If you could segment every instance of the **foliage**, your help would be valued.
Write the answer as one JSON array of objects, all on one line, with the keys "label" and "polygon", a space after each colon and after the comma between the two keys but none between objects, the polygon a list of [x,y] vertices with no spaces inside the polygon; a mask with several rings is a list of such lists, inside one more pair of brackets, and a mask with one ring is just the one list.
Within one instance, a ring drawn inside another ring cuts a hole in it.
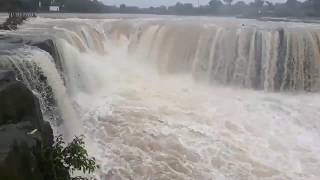
[{"label": "foliage", "polygon": [[100,1],[96,0],[61,0],[60,3],[64,4],[61,6],[63,6],[62,10],[66,12],[93,12],[97,13],[99,12],[103,12],[103,11],[105,7]]},{"label": "foliage", "polygon": [[206,15],[227,16],[250,17],[266,16],[271,17],[298,17],[315,16],[320,17],[320,0],[306,0],[302,1],[296,0],[287,0],[283,3],[274,3],[269,0],[252,0],[249,4],[244,1],[226,0],[210,0],[207,5],[203,5],[199,7],[195,7],[190,3],[184,3],[178,2],[176,5],[163,8],[164,7],[153,7],[140,9],[140,8],[132,6],[127,6],[123,4],[119,7],[114,6],[110,6],[106,7],[105,11],[113,13],[140,13],[163,14],[172,14],[195,15]]},{"label": "foliage", "polygon": [[37,6],[37,0],[0,0],[0,11],[35,11],[35,10]]},{"label": "foliage", "polygon": [[[50,0],[0,0],[0,11],[34,11],[38,10],[43,11],[48,11],[50,5],[59,6],[60,6],[60,9],[66,12],[102,12],[105,8],[105,6],[100,1],[96,0],[54,0],[56,1]],[[37,7],[39,6],[39,1],[41,5],[41,7]]]},{"label": "foliage", "polygon": [[253,6],[259,9],[263,7],[264,6],[264,2],[266,1],[263,0],[255,0],[252,4]]},{"label": "foliage", "polygon": [[209,7],[214,10],[216,11],[217,10],[223,6],[223,3],[219,0],[211,0],[209,3]]},{"label": "foliage", "polygon": [[83,136],[75,137],[69,144],[65,145],[62,136],[58,136],[55,141],[54,146],[45,148],[44,151],[40,152],[39,160],[41,165],[40,169],[45,175],[44,179],[61,180],[88,180],[88,178],[82,177],[71,177],[70,174],[72,174],[76,171],[81,171],[85,174],[88,173],[92,173],[99,166],[97,166],[94,158],[89,158],[86,150],[84,146]]},{"label": "foliage", "polygon": [[233,0],[224,0],[225,3],[230,6],[232,4]]}]

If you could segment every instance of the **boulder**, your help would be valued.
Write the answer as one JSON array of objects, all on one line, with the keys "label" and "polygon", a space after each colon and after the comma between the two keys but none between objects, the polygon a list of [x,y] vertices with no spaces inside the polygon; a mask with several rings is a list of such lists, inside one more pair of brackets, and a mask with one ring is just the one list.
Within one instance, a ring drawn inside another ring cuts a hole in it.
[{"label": "boulder", "polygon": [[37,161],[39,154],[43,148],[51,147],[53,143],[53,133],[50,124],[43,120],[39,102],[36,96],[22,83],[16,80],[16,78],[13,72],[5,70],[0,70],[0,151],[0,180],[25,180],[30,179],[34,180],[43,179],[40,169],[41,165]]},{"label": "boulder", "polygon": [[30,121],[38,128],[40,127],[43,121],[41,111],[38,107],[39,103],[37,99],[29,89],[21,82],[15,80],[15,76],[12,77],[12,73],[7,71],[0,71],[0,100],[1,98],[0,105],[0,125],[10,124],[14,124],[20,122],[26,121]]},{"label": "boulder", "polygon": [[18,29],[18,25],[22,24],[27,18],[28,17],[20,16],[15,16],[7,18],[5,22],[4,23],[0,25],[0,29],[5,30],[16,30]]},{"label": "boulder", "polygon": [[[0,42],[1,40],[0,47],[0,51],[3,50],[8,50],[21,47],[24,45],[28,45],[32,46],[37,47],[42,50],[45,51],[50,54],[55,62],[55,64],[57,68],[61,73],[63,72],[63,68],[61,59],[57,48],[54,41],[54,37],[52,37],[44,35],[40,35],[36,37],[32,36],[10,35],[1,35],[0,33]],[[3,53],[1,52],[0,52],[1,55]]]},{"label": "boulder", "polygon": [[43,175],[42,175],[40,170],[40,166],[37,162],[37,158],[36,154],[41,148],[41,138],[38,131],[32,134],[34,126],[29,122],[21,122],[23,123],[13,124],[1,126],[0,131],[0,179],[5,180],[25,180],[29,179],[36,180],[41,180]]},{"label": "boulder", "polygon": [[[11,35],[5,34],[7,35],[0,35],[0,55],[12,55],[12,50],[26,45],[31,46],[37,47],[42,50],[45,51],[51,55],[55,62],[55,65],[61,74],[63,74],[63,68],[57,48],[56,48],[54,40],[50,39],[50,37],[45,35],[40,35],[36,37],[25,35],[26,36],[17,35],[9,34]],[[30,88],[38,92],[41,92],[47,95],[42,100],[52,108],[47,109],[49,116],[55,114],[55,110],[57,109],[57,104],[53,94],[53,92],[47,81],[47,77],[42,74],[44,73],[38,73],[39,77],[38,79],[40,80],[42,84],[47,86],[47,88],[43,88],[40,86],[31,83],[29,88]],[[22,80],[21,74],[14,69],[17,73],[18,79]],[[5,62],[3,67],[1,65],[1,59],[0,62],[0,68],[7,68]],[[58,123],[63,121],[59,115],[58,119]],[[64,80],[63,76],[60,77]]]},{"label": "boulder", "polygon": [[5,70],[0,70],[0,84],[2,80],[3,81],[8,82],[17,80],[16,79],[16,77],[13,71]]},{"label": "boulder", "polygon": [[55,64],[57,68],[60,72],[63,72],[63,68],[60,57],[59,53],[55,45],[53,40],[51,39],[41,39],[43,40],[31,41],[27,43],[30,45],[35,46],[47,52],[51,55],[55,62]]}]

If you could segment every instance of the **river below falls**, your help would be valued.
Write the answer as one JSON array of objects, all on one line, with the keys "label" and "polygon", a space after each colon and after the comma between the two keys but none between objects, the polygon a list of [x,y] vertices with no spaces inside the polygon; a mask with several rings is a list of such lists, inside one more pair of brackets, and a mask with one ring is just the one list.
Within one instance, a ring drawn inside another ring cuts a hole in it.
[{"label": "river below falls", "polygon": [[81,110],[86,134],[88,138],[90,152],[96,156],[101,166],[100,174],[103,179],[240,179],[320,179],[320,140],[319,133],[320,123],[319,119],[320,113],[319,94],[310,94],[270,93],[262,91],[246,90],[234,87],[225,87],[194,82],[188,75],[180,75],[172,76],[160,74],[136,61],[130,61],[121,52],[115,55],[100,57],[106,61],[96,67],[92,66],[88,69],[98,69],[103,68],[105,88],[93,95],[82,93],[77,94],[74,98]]}]

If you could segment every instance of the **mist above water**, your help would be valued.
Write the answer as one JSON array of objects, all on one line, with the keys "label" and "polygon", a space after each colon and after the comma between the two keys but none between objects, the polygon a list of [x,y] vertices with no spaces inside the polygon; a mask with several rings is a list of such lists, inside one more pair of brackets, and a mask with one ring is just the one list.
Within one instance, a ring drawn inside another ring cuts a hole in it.
[{"label": "mist above water", "polygon": [[[212,18],[184,18],[178,17],[162,18],[156,16],[152,18],[62,19],[36,18],[23,25],[15,34],[28,34],[32,36],[42,33],[54,38],[57,49],[61,57],[62,72],[56,69],[49,54],[36,48],[24,47],[11,56],[5,56],[10,60],[3,64],[18,69],[23,81],[30,84],[30,88],[39,93],[43,107],[43,112],[47,112],[50,121],[53,125],[60,113],[64,123],[56,126],[56,133],[64,133],[68,136],[80,133],[86,134],[89,153],[96,157],[101,166],[96,175],[100,179],[306,179],[319,179],[320,157],[319,124],[320,107],[319,94],[308,91],[317,92],[319,88],[319,61],[320,33],[318,25],[305,24],[273,23],[244,20]],[[48,85],[53,89],[53,95],[57,102],[57,110],[47,110],[48,105],[46,98],[34,84],[40,84],[35,70],[41,71],[48,79]]]}]

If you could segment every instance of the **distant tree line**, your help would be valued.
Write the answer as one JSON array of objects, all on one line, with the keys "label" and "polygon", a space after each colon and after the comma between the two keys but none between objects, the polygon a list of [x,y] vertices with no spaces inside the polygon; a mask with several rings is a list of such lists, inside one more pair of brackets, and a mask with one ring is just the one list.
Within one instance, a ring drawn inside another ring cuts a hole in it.
[{"label": "distant tree line", "polygon": [[273,3],[268,0],[255,0],[249,3],[245,3],[244,1],[226,0],[211,0],[208,4],[197,7],[190,3],[177,3],[173,6],[164,6],[144,8],[140,8],[123,4],[119,6],[108,6],[97,0],[0,0],[0,11],[6,11],[9,9],[30,9],[40,11],[48,11],[50,5],[59,6],[62,12],[104,13],[135,13],[166,14],[191,15],[203,15],[226,16],[255,17],[263,16],[280,17],[320,17],[320,0],[306,0],[302,2],[295,0],[288,0],[284,3]]},{"label": "distant tree line", "polygon": [[129,7],[123,4],[119,7],[111,6],[108,7],[109,12],[118,13],[116,12],[125,13],[142,13],[165,14],[192,15],[204,15],[227,16],[254,17],[264,16],[279,17],[320,17],[320,0],[306,0],[302,2],[295,0],[288,0],[284,3],[273,3],[267,0],[255,0],[249,3],[245,3],[244,1],[224,0],[211,0],[207,5],[203,5],[199,7],[194,7],[194,5],[190,3],[182,3],[178,2],[176,5],[167,7],[165,6],[145,8]]},{"label": "distant tree line", "polygon": [[22,11],[26,12],[35,11],[37,6],[37,0],[0,0],[0,11],[14,11],[19,12],[17,11]]},{"label": "distant tree line", "polygon": [[61,11],[66,12],[82,12],[99,13],[106,12],[106,6],[101,2],[97,0],[0,0],[0,10],[1,12],[14,11],[40,11],[44,12],[49,11],[49,7],[52,6],[59,6]]}]

